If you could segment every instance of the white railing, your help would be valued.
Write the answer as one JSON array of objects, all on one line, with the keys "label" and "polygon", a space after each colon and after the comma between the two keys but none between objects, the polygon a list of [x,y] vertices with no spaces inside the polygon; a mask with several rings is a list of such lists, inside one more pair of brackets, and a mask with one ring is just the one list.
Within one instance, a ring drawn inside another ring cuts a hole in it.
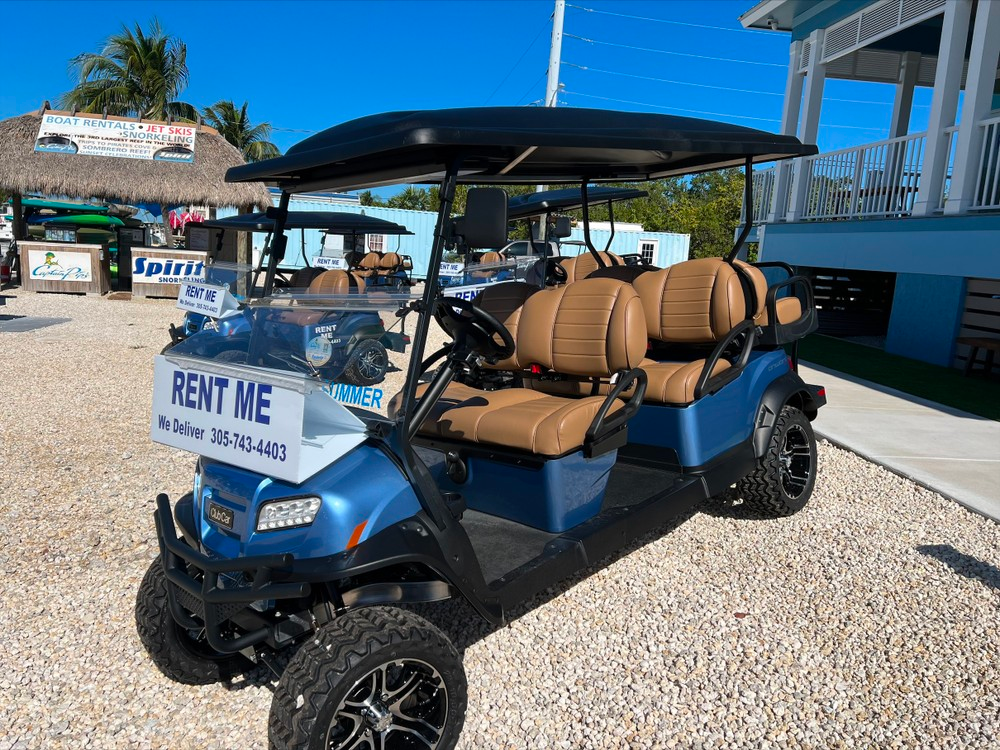
[{"label": "white railing", "polygon": [[862,217],[908,216],[911,212],[917,195],[922,168],[927,133],[917,133],[861,146],[807,157],[804,174],[807,181],[801,219],[844,219]]},{"label": "white railing", "polygon": [[[764,169],[754,170],[752,174],[753,206],[753,214],[752,223],[756,225],[765,222],[769,213],[775,185],[776,171],[774,167]],[[745,207],[741,207],[740,226],[746,222]]]},{"label": "white railing", "polygon": [[939,211],[943,210],[948,197],[951,191],[951,184],[954,166],[955,153],[957,142],[958,124],[944,129],[944,137],[946,140],[946,145],[947,161],[944,176],[942,180],[941,191],[938,206]]},{"label": "white railing", "polygon": [[973,197],[971,210],[994,209],[1000,208],[1000,116],[995,116],[982,121],[978,124],[984,131],[978,167],[976,188]]}]

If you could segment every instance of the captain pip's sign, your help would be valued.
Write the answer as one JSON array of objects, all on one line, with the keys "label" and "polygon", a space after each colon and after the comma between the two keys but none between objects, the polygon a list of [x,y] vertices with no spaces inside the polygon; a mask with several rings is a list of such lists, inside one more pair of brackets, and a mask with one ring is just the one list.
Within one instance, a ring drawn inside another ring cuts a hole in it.
[{"label": "captain pip's sign", "polygon": [[155,441],[271,477],[295,483],[300,483],[365,440],[365,424],[323,390],[322,384],[305,376],[198,360],[176,355],[159,355],[155,359],[151,438]]}]

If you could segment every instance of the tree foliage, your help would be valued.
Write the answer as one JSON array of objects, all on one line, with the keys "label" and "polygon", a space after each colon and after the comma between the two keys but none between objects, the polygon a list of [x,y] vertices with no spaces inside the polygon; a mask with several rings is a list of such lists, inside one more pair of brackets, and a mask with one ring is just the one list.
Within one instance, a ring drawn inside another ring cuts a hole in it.
[{"label": "tree foliage", "polygon": [[271,135],[271,126],[267,121],[253,125],[248,116],[248,102],[244,102],[240,108],[231,100],[221,100],[212,105],[203,109],[202,116],[206,123],[217,130],[226,140],[240,151],[247,162],[255,162],[280,156],[280,150],[269,140]]},{"label": "tree foliage", "polygon": [[71,59],[70,66],[77,74],[78,84],[60,99],[64,108],[96,113],[101,112],[121,116],[139,116],[151,119],[165,120],[172,117],[192,120],[197,116],[194,107],[177,99],[188,83],[189,75],[186,59],[186,45],[177,37],[167,35],[157,20],[153,19],[146,31],[137,23],[133,29],[123,25],[120,32],[108,37],[99,53],[83,53]]}]

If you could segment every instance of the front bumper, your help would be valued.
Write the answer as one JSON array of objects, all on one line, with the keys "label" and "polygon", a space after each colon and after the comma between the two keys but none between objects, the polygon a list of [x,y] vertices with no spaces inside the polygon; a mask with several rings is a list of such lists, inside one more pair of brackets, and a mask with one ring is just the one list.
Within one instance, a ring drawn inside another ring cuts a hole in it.
[{"label": "front bumper", "polygon": [[[295,559],[292,554],[262,555],[220,560],[205,555],[178,537],[167,496],[161,493],[156,498],[155,522],[162,563],[167,581],[168,604],[174,620],[182,627],[194,630],[204,629],[207,642],[214,650],[224,653],[234,653],[263,642],[273,635],[272,627],[259,627],[236,638],[223,635],[223,624],[253,603],[262,600],[299,599],[311,595],[311,585],[306,582],[275,582],[273,578],[286,576]],[[202,624],[192,617],[191,613],[202,617]]]}]

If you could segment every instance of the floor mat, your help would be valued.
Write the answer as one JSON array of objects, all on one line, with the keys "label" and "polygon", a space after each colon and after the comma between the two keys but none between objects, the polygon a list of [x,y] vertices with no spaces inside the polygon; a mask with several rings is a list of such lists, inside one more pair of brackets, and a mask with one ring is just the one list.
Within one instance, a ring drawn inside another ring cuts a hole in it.
[{"label": "floor mat", "polygon": [[468,510],[464,513],[461,523],[468,534],[481,564],[486,581],[491,582],[538,556],[548,541],[558,535],[529,527],[519,523],[476,511]]},{"label": "floor mat", "polygon": [[10,333],[19,332],[26,332],[66,322],[71,319],[65,318],[35,317],[0,315],[0,332],[6,332]]}]

